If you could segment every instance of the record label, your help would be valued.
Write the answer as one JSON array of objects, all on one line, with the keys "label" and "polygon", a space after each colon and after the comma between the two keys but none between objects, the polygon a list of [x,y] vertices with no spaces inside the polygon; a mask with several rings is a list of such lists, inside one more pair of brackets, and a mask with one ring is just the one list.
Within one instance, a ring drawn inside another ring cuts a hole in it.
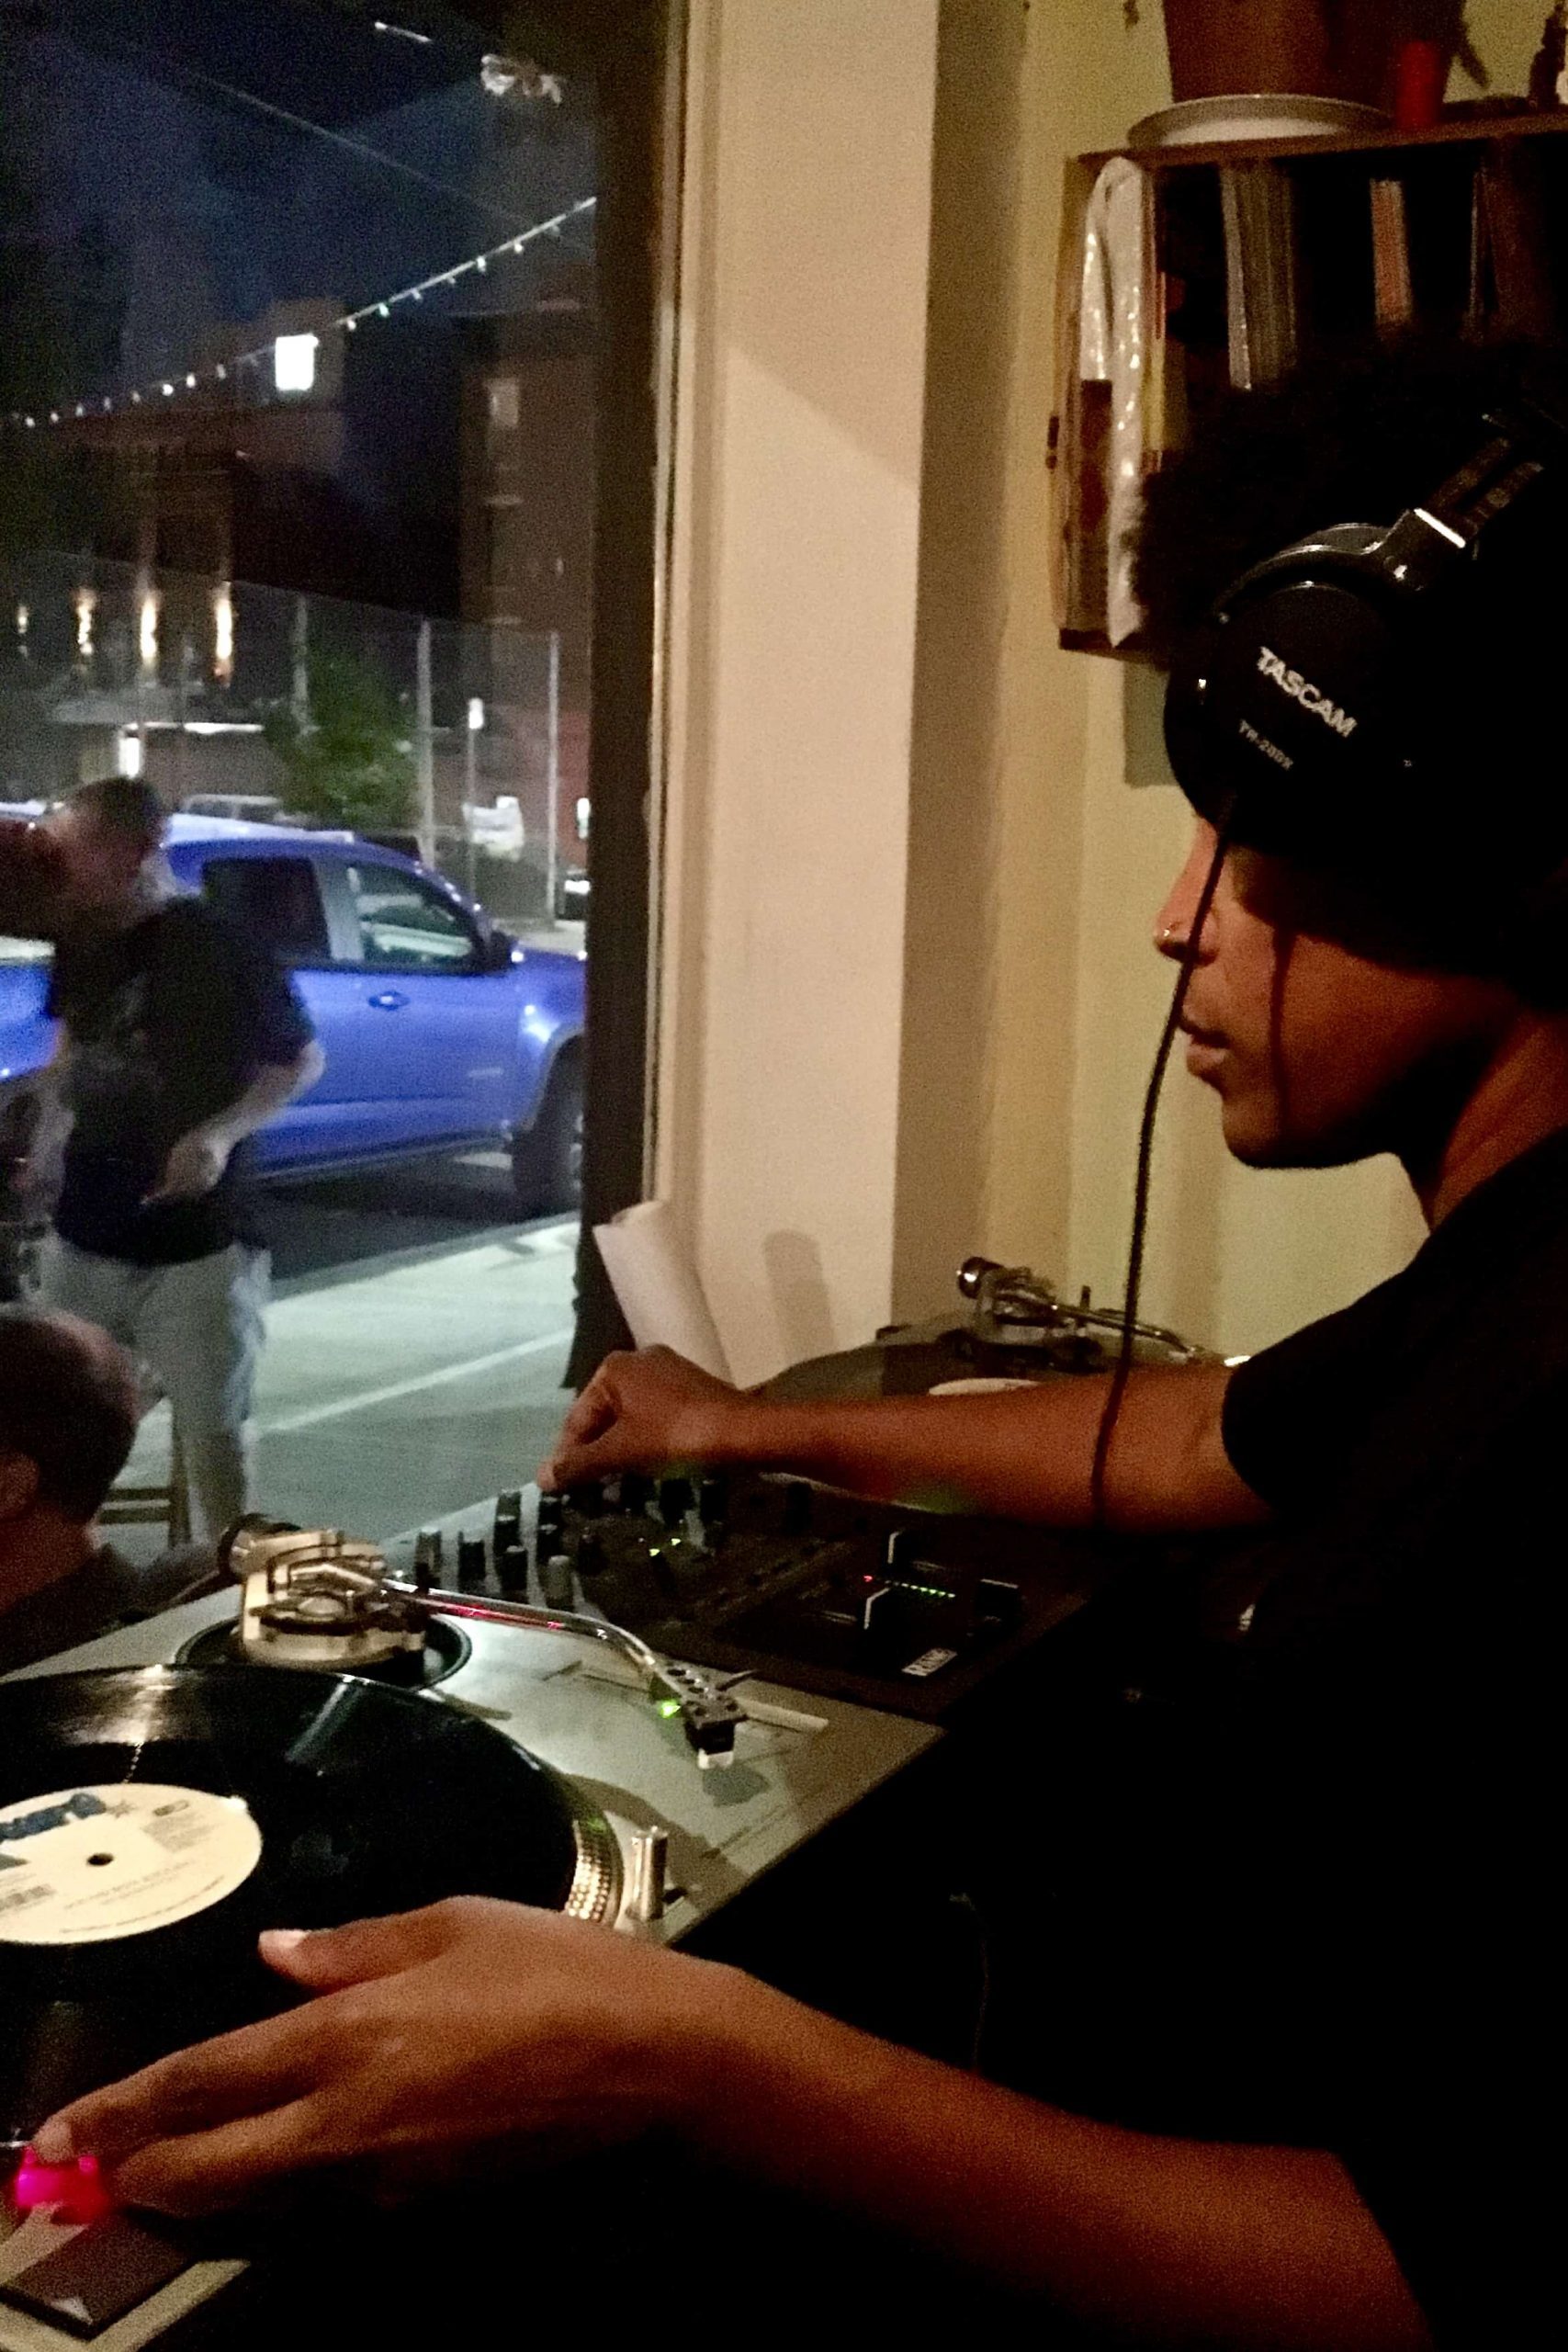
[{"label": "record label", "polygon": [[73,1947],[144,1933],[189,1918],[225,1898],[248,1879],[262,1855],[262,1834],[243,1798],[171,1785],[124,1783],[80,1786],[0,1807],[0,1943]]}]

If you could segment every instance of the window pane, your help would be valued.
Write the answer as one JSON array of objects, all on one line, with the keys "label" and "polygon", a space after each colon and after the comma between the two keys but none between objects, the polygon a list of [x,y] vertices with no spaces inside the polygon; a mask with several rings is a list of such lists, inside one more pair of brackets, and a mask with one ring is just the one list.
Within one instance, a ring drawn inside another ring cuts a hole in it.
[{"label": "window pane", "polygon": [[[24,936],[8,936],[0,927],[0,966],[24,966],[47,964],[51,950],[48,943],[40,939]],[[0,804],[0,823],[24,821],[38,812],[35,808],[18,809],[8,819],[4,804]],[[6,1012],[4,998],[0,996],[0,1025],[4,1023]]]},{"label": "window pane", "polygon": [[[298,1523],[389,1537],[517,1482],[554,1434],[571,1319],[587,849],[575,818],[587,781],[597,319],[598,102],[589,65],[538,54],[536,74],[496,59],[530,13],[447,0],[402,15],[350,0],[0,0],[0,808],[34,807],[111,774],[144,775],[175,817],[168,854],[175,876],[289,965],[327,1065],[321,1080],[254,1138],[254,1222],[278,1276],[255,1395],[256,1507]],[[41,946],[0,943],[0,1090],[33,1088],[50,1048]],[[528,963],[488,972],[473,952],[490,917],[525,942]],[[168,1408],[148,1420],[138,1467],[157,1474],[168,1459]],[[414,852],[433,879],[375,864],[369,844]],[[439,874],[477,908],[471,924],[438,893]],[[554,0],[532,44],[580,11]],[[28,927],[7,901],[0,928]]]},{"label": "window pane", "polygon": [[366,966],[451,971],[474,962],[476,942],[467,924],[448,902],[395,868],[375,866],[347,868],[352,897],[359,921],[363,959]]},{"label": "window pane", "polygon": [[206,897],[216,909],[253,935],[262,937],[281,960],[292,966],[323,965],[329,961],[331,953],[323,906],[315,870],[308,858],[208,859],[202,881]]}]

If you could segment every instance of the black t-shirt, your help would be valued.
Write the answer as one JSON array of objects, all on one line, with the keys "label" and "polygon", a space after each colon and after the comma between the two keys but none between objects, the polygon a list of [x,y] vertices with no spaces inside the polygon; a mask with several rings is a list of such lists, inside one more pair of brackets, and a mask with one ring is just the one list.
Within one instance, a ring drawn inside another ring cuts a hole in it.
[{"label": "black t-shirt", "polygon": [[90,1253],[147,1266],[189,1261],[254,1238],[244,1182],[248,1151],[242,1144],[216,1189],[194,1202],[143,1205],[177,1139],[238,1101],[264,1066],[293,1062],[310,1040],[310,1024],[288,978],[265,949],[192,898],[170,899],[126,931],[62,942],[54,957],[47,1011],[64,1022],[71,1046],[66,1100],[73,1119],[55,1224],[62,1238]]},{"label": "black t-shirt", "polygon": [[1238,1369],[1228,1391],[1224,1434],[1234,1465],[1278,1513],[1273,1527],[1224,1588],[1252,1609],[1224,1638],[1168,1647],[1134,1706],[1105,1711],[1102,1751],[1075,1756],[1074,1826],[1057,1844],[1055,1947],[1044,1958],[1060,2031],[1036,2088],[1136,2128],[1243,2142],[1325,2147],[1341,2155],[1384,2230],[1442,2347],[1529,2342],[1533,2299],[1554,2291],[1539,2140],[1559,2113],[1552,2067],[1561,1990],[1544,1984],[1560,1866],[1558,1637],[1568,1423],[1568,1131],[1526,1153],[1459,1205],[1400,1276]]}]

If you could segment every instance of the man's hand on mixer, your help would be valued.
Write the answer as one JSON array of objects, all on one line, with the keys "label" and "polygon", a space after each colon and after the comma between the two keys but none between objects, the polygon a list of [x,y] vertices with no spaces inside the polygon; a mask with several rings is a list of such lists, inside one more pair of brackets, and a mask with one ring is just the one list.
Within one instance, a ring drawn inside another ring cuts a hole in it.
[{"label": "man's hand on mixer", "polygon": [[[1063,1375],[1003,1394],[901,1396],[814,1403],[774,1401],[760,1391],[737,1391],[662,1347],[608,1356],[566,1418],[553,1454],[538,1473],[542,1488],[563,1488],[636,1471],[747,1464],[761,1470],[786,1470],[883,1499],[926,1501],[1071,1528],[1091,1524],[1090,1467],[1109,1384],[1108,1375]],[[1259,1523],[1267,1510],[1230,1464],[1222,1418],[1229,1368],[1205,1364],[1137,1368],[1128,1385],[1109,1466],[1110,1522],[1118,1529],[1155,1532],[1215,1529]]]},{"label": "man's hand on mixer", "polygon": [[660,1470],[679,1464],[710,1464],[744,1458],[739,1441],[749,1399],[742,1393],[662,1346],[608,1355],[569,1412],[552,1454],[537,1474],[542,1488],[559,1488],[615,1476],[626,1470]]},{"label": "man's hand on mixer", "polygon": [[273,2018],[182,2052],[63,2109],[34,2135],[42,2162],[95,2154],[123,2201],[188,2215],[241,2204],[293,2174],[346,2169],[376,2192],[391,2196],[451,2177],[623,2143],[655,2125],[677,2125],[714,2064],[721,2018],[747,1983],[728,1970],[669,1953],[558,1914],[466,1897],[413,1913],[304,1936],[274,1932],[261,1945],[270,1965],[318,1997]]}]

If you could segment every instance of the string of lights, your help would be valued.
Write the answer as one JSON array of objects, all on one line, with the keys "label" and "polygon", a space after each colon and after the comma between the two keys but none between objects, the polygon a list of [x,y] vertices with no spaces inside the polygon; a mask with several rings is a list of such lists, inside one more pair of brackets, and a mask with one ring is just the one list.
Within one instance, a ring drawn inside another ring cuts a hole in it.
[{"label": "string of lights", "polygon": [[[254,348],[199,368],[178,369],[134,387],[91,396],[64,395],[32,409],[15,408],[5,414],[6,424],[25,431],[48,430],[96,417],[118,415],[186,399],[206,390],[244,381],[244,371],[270,366],[276,392],[308,392],[314,383],[321,333],[277,334]],[[339,315],[321,333],[352,334],[472,276],[483,276],[491,267],[544,239],[560,236],[569,227],[594,210],[598,198],[590,195],[452,266]]]}]

